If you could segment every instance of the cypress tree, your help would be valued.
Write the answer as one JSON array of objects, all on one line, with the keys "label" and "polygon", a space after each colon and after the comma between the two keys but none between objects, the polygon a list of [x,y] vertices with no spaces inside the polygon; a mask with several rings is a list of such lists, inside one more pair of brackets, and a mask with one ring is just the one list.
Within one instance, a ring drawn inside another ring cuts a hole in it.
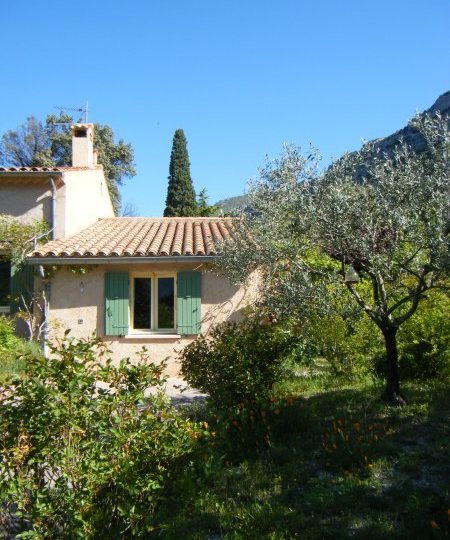
[{"label": "cypress tree", "polygon": [[193,216],[197,215],[197,207],[196,196],[190,173],[190,166],[186,138],[182,129],[177,129],[174,135],[169,167],[168,188],[166,202],[166,207],[164,211],[164,216],[168,217],[173,216],[183,217],[184,216]]}]

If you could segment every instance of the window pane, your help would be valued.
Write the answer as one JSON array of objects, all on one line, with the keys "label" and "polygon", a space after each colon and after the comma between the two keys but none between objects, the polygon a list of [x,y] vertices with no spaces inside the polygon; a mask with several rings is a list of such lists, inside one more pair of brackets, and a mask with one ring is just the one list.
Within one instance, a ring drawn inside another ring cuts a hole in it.
[{"label": "window pane", "polygon": [[151,329],[151,278],[134,278],[134,329]]},{"label": "window pane", "polygon": [[174,278],[158,278],[158,329],[170,329],[174,328]]},{"label": "window pane", "polygon": [[4,262],[0,261],[0,306],[8,306],[10,302],[9,303],[8,297],[10,294],[10,280],[11,268],[9,262]]}]

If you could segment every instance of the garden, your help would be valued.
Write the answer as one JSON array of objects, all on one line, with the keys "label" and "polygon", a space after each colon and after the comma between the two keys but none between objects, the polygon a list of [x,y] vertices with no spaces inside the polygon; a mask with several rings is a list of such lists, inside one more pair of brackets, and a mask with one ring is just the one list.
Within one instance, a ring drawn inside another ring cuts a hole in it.
[{"label": "garden", "polygon": [[416,128],[427,142],[427,151],[417,154],[401,142],[391,156],[381,155],[368,145],[359,153],[345,155],[325,171],[319,172],[319,153],[288,147],[280,158],[267,163],[249,192],[252,211],[240,216],[238,232],[224,249],[217,271],[242,284],[258,271],[260,298],[239,322],[218,325],[209,336],[200,336],[180,353],[181,372],[187,383],[207,394],[207,399],[175,408],[164,394],[164,364],[156,366],[145,348],[137,359],[112,364],[107,346],[99,337],[79,341],[66,332],[44,358],[37,348],[14,337],[12,321],[0,316],[1,397],[0,414],[0,536],[23,538],[187,538],[191,539],[286,538],[448,538],[450,514],[448,485],[449,409],[448,186],[449,122],[437,117],[416,119]]}]

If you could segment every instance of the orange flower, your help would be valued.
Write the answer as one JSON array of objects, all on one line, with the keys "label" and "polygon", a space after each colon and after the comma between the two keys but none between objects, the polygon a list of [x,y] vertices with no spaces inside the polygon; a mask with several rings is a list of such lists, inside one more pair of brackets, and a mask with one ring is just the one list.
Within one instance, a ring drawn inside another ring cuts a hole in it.
[{"label": "orange flower", "polygon": [[354,423],[354,427],[357,432],[359,432],[361,427],[361,424],[359,422],[355,422],[357,423]]},{"label": "orange flower", "polygon": [[437,521],[431,520],[431,527],[434,529],[439,529],[439,525],[435,522]]},{"label": "orange flower", "polygon": [[205,422],[203,422],[203,425],[204,429],[208,429],[208,424],[205,420]]}]

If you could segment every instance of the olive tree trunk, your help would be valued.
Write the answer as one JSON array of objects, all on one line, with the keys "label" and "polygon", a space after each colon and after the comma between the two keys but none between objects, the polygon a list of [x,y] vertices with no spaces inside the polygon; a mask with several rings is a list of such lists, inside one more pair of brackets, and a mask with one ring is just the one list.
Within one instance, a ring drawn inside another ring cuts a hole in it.
[{"label": "olive tree trunk", "polygon": [[405,400],[400,391],[398,364],[398,354],[396,337],[398,328],[383,328],[382,331],[385,341],[386,355],[386,384],[385,397],[387,401],[393,404],[402,405],[406,403]]}]

